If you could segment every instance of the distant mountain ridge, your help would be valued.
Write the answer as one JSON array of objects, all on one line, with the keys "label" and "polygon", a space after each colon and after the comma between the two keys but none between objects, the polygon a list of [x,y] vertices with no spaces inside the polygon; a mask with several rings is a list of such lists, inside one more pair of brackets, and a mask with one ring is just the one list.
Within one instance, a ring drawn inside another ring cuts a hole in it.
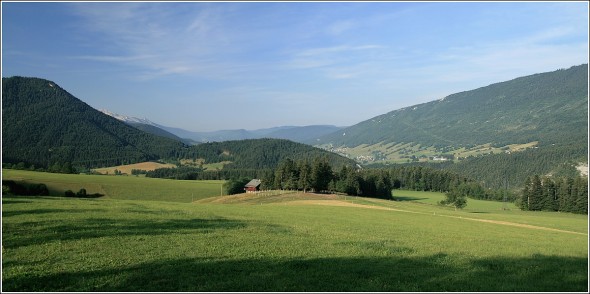
[{"label": "distant mountain ridge", "polygon": [[154,126],[158,126],[157,124],[151,121],[146,118],[140,118],[123,115],[115,113],[105,109],[99,109],[99,111],[110,116],[127,123],[134,123],[145,124]]},{"label": "distant mountain ridge", "polygon": [[109,111],[105,109],[100,109],[99,111],[105,114],[117,119],[142,131],[155,135],[179,141],[189,145],[193,143],[193,141],[189,139],[184,139],[172,133],[165,130],[157,124],[147,119],[143,119],[139,118],[122,115],[115,113]]},{"label": "distant mountain ridge", "polygon": [[[166,132],[185,142],[191,142],[199,143],[229,141],[234,140],[257,139],[266,138],[285,139],[301,143],[315,142],[317,138],[344,128],[331,125],[288,126],[283,126],[253,130],[238,129],[234,130],[225,130],[202,132],[189,131],[181,128],[171,127],[155,123],[150,120],[118,114],[102,109],[101,112],[152,133],[158,134],[158,132],[154,127]],[[141,124],[152,126],[152,128],[145,126]]]}]

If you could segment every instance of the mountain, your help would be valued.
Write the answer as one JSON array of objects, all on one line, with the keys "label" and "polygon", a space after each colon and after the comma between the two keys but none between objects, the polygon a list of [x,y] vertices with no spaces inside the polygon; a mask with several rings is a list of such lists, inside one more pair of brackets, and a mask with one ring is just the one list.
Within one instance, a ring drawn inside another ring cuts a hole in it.
[{"label": "mountain", "polygon": [[155,135],[175,140],[180,141],[186,144],[191,144],[191,140],[186,140],[179,137],[156,126],[150,124],[138,123],[137,123],[130,122],[126,123],[142,131]]},{"label": "mountain", "polygon": [[91,167],[145,161],[170,156],[170,152],[183,147],[181,142],[143,132],[100,112],[73,96],[53,82],[37,78],[12,77],[2,79],[2,147],[3,163],[25,162],[40,167],[47,167],[57,164],[69,163],[75,166],[86,166]]},{"label": "mountain", "polygon": [[535,175],[574,176],[578,173],[577,167],[588,161],[588,63],[566,69],[522,77],[476,89],[450,95],[439,100],[400,109],[375,117],[321,138],[317,145],[355,159],[367,165],[382,166],[394,163],[409,163],[447,169],[479,181],[489,188],[520,188],[528,177]]},{"label": "mountain", "polygon": [[342,129],[343,128],[331,125],[310,125],[306,126],[294,127],[286,128],[274,131],[266,135],[266,137],[271,138],[279,138],[292,140],[292,141],[310,144],[315,144],[317,141],[317,139],[327,134],[330,134]]},{"label": "mountain", "polygon": [[538,141],[539,145],[587,142],[588,132],[588,64],[552,72],[530,75],[472,90],[453,94],[438,100],[392,111],[367,120],[329,135],[321,137],[318,144],[331,144],[335,146],[353,147],[365,144],[411,143],[442,148],[451,146],[455,148],[487,144],[494,146],[505,146],[511,144],[521,144]]},{"label": "mountain", "polygon": [[25,166],[61,172],[70,172],[74,169],[85,169],[163,159],[180,162],[184,159],[198,160],[204,163],[226,163],[228,168],[239,169],[275,168],[282,159],[289,158],[296,159],[326,157],[333,166],[354,165],[353,161],[333,153],[307,145],[280,139],[258,139],[200,144],[196,146],[188,146],[176,140],[142,131],[129,124],[157,127],[150,124],[135,122],[126,123],[91,107],[51,81],[39,78],[11,77],[2,79],[2,164],[18,165],[22,162]]},{"label": "mountain", "polygon": [[189,131],[184,129],[166,126],[155,123],[145,118],[140,118],[123,115],[115,113],[103,109],[99,111],[118,119],[144,131],[157,135],[183,141],[188,144],[194,143],[217,142],[235,140],[267,138],[285,139],[301,143],[312,143],[322,136],[339,130],[341,127],[326,125],[294,126],[283,126],[253,130],[238,129],[234,130],[224,130],[205,132],[199,132]]},{"label": "mountain", "polygon": [[110,116],[115,118],[132,126],[142,131],[155,135],[179,141],[189,145],[195,143],[193,140],[181,138],[174,134],[165,130],[155,123],[149,120],[117,114],[104,109],[100,109],[99,111]]},{"label": "mountain", "polygon": [[207,132],[193,132],[178,128],[168,127],[157,125],[161,128],[182,138],[189,138],[197,142],[216,142],[234,140],[252,139],[267,138],[286,139],[296,142],[308,144],[314,142],[318,138],[324,135],[329,134],[342,128],[340,127],[325,125],[295,126],[283,126],[253,130],[238,129],[236,130],[223,130]]},{"label": "mountain", "polygon": [[186,142],[215,142],[235,140],[266,138],[286,139],[296,142],[305,143],[314,142],[321,136],[332,133],[343,128],[330,125],[289,126],[283,126],[253,130],[238,129],[232,130],[224,130],[205,132],[198,132],[190,131],[179,128],[170,127],[155,123],[146,118],[140,118],[118,114],[101,108],[100,111],[106,114],[146,132]]},{"label": "mountain", "polygon": [[144,124],[149,125],[156,126],[157,128],[157,124],[151,121],[146,118],[141,119],[143,118],[132,117],[115,113],[105,109],[100,109],[99,111],[126,123]]}]

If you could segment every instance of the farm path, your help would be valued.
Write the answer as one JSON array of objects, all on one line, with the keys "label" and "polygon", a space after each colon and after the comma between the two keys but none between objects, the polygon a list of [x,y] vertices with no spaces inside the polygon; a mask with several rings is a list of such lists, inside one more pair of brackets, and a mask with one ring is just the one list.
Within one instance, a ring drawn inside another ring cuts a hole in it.
[{"label": "farm path", "polygon": [[[412,211],[372,205],[357,204],[345,201],[339,200],[298,200],[296,201],[287,202],[292,205],[300,204],[301,205],[320,205],[339,206],[354,207],[385,210],[404,212],[419,214],[430,215],[434,215],[429,213]],[[589,234],[585,233],[551,228],[531,225],[511,222],[494,220],[473,218],[438,214],[439,215],[434,214],[436,216],[448,217],[453,218],[474,221],[503,225],[513,226],[518,227],[532,229],[551,231],[583,235],[587,236]]]}]

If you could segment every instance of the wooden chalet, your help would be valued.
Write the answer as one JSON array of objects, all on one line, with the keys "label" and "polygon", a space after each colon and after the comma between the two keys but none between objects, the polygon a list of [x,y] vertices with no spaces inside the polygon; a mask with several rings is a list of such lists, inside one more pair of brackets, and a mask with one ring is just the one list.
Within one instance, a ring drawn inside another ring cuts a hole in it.
[{"label": "wooden chalet", "polygon": [[246,192],[247,193],[252,193],[258,191],[261,183],[261,180],[259,179],[252,179],[251,181],[247,183],[244,187],[244,189]]}]

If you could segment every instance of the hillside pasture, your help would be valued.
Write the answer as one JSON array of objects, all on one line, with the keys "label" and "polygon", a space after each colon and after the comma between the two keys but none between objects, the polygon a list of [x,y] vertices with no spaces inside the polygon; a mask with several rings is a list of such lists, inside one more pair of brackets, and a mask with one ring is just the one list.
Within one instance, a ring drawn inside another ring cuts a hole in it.
[{"label": "hillside pasture", "polygon": [[191,181],[140,177],[123,175],[119,176],[93,175],[61,174],[18,170],[2,169],[2,176],[3,180],[13,180],[26,183],[42,183],[47,185],[51,195],[56,196],[63,196],[66,190],[78,191],[82,188],[86,189],[88,194],[99,193],[105,195],[104,198],[116,199],[139,200],[151,200],[181,202],[189,203],[195,200],[214,196],[218,196],[222,194],[222,186],[224,181],[211,180],[205,181]]},{"label": "hillside pasture", "polygon": [[[491,143],[478,145],[468,148],[462,147],[454,149],[450,147],[443,151],[431,146],[423,146],[420,144],[412,142],[406,143],[393,142],[389,143],[363,144],[353,147],[346,147],[332,148],[333,151],[346,156],[368,164],[373,163],[405,163],[411,161],[411,157],[415,157],[421,162],[436,161],[431,158],[436,156],[440,156],[444,154],[452,154],[455,159],[461,158],[474,157],[507,152],[520,152],[538,145],[538,140],[523,144],[511,144],[501,147],[493,147]],[[319,147],[330,149],[330,145],[319,145]]]},{"label": "hillside pasture", "polygon": [[226,196],[205,198],[194,202],[198,204],[231,204],[254,205],[268,204],[279,205],[312,205],[343,206],[373,209],[389,210],[417,214],[456,218],[467,220],[494,223],[501,225],[528,227],[533,229],[566,231],[575,234],[587,234],[588,230],[587,216],[568,213],[521,211],[512,203],[471,199],[467,200],[467,205],[464,209],[456,210],[451,207],[438,205],[438,202],[445,198],[444,193],[419,191],[397,190],[392,191],[396,201],[380,199],[330,194],[303,193],[299,191],[285,191],[274,190],[255,193],[248,193]]},{"label": "hillside pasture", "polygon": [[[237,291],[282,292],[326,291],[381,292],[546,292],[586,292],[588,288],[588,233],[575,233],[469,220],[463,217],[470,211],[458,212],[415,201],[394,201],[333,195],[276,194],[250,203],[248,197],[257,198],[261,195],[222,196],[228,199],[242,197],[242,202],[178,203],[171,202],[104,199],[77,199],[42,197],[2,197],[3,260],[2,291],[25,291],[186,292],[233,292]],[[579,232],[588,226],[584,216],[553,213],[544,216],[547,222],[559,224],[565,219],[575,220]],[[482,217],[485,213],[472,213],[472,217]],[[333,205],[339,202],[352,205]]]},{"label": "hillside pasture", "polygon": [[116,170],[120,171],[123,174],[131,175],[133,169],[139,170],[152,171],[159,168],[173,168],[177,166],[173,164],[167,164],[155,162],[142,162],[140,163],[132,164],[101,168],[93,169],[93,171],[101,174],[105,174],[114,175]]}]

